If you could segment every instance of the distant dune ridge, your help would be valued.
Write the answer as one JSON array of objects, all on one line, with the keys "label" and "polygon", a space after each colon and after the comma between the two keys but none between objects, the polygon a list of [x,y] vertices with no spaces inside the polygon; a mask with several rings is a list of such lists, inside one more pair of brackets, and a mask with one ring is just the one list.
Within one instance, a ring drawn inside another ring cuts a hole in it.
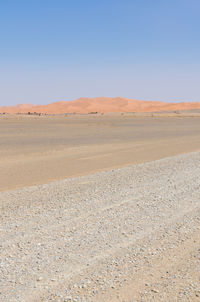
[{"label": "distant dune ridge", "polygon": [[15,106],[0,107],[0,113],[27,113],[29,112],[34,113],[34,112],[41,113],[52,114],[75,113],[86,113],[84,114],[95,112],[103,113],[116,112],[145,112],[166,111],[181,110],[200,109],[200,102],[193,102],[171,103],[155,101],[143,101],[125,98],[119,97],[112,98],[102,97],[96,98],[80,98],[76,100],[70,101],[62,101],[53,103],[46,105],[42,105],[22,104]]}]

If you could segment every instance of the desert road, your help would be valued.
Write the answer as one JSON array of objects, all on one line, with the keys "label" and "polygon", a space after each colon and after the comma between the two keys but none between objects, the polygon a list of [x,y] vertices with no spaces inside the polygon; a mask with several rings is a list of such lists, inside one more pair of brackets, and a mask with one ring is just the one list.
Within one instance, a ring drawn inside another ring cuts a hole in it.
[{"label": "desert road", "polygon": [[5,302],[78,301],[124,301],[128,302],[137,301],[200,301],[199,277],[200,193],[200,152],[194,152],[137,165],[54,182],[0,193],[1,215],[1,224],[0,301]]}]

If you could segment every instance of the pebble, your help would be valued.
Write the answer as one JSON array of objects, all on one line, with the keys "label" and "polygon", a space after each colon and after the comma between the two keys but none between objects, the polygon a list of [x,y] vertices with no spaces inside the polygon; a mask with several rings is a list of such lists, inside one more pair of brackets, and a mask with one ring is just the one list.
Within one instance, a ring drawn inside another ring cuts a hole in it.
[{"label": "pebble", "polygon": [[[147,268],[142,278],[145,285],[141,292],[141,301],[150,301],[153,294],[167,294],[173,297],[171,293],[176,292],[190,300],[199,295],[195,284],[196,280],[190,279],[190,272],[196,269],[199,260],[194,249],[194,256],[188,259],[178,273],[161,262],[166,253],[168,257],[193,236],[199,222],[197,218],[198,211],[197,204],[199,200],[200,174],[200,152],[196,152],[149,163],[134,166],[56,182],[49,184],[0,193],[0,199],[2,216],[1,261],[0,265],[1,281],[1,298],[2,302],[13,301],[24,301],[24,296],[29,289],[33,298],[38,295],[38,288],[42,288],[43,282],[39,285],[34,281],[50,280],[49,284],[44,285],[45,292],[41,294],[43,301],[53,301],[96,302],[100,294],[111,292],[113,294],[134,280],[141,281],[133,278],[145,267]],[[160,278],[157,279],[154,270],[154,261],[158,261],[161,267]],[[177,254],[170,258],[176,265],[181,255]],[[160,295],[155,295],[157,302],[161,301]],[[179,279],[184,288],[178,288]],[[79,185],[85,181],[88,185]],[[192,244],[197,244],[195,238]],[[37,275],[42,273],[43,277]]]}]

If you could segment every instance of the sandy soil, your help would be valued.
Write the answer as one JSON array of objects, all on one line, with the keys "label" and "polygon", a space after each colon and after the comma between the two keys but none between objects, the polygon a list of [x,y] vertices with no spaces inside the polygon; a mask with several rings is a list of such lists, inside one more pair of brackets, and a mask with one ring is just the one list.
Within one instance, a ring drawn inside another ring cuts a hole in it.
[{"label": "sandy soil", "polygon": [[200,118],[168,117],[139,117],[128,115],[78,115],[54,117],[46,116],[42,117],[24,116],[0,116],[0,190],[3,191],[22,187],[32,185],[40,184],[69,177],[83,175],[97,171],[125,166],[153,160],[181,153],[185,153],[198,150],[200,149]]},{"label": "sandy soil", "polygon": [[161,301],[166,302],[199,301],[200,296],[199,279],[199,236],[200,232],[199,215],[200,185],[199,181],[200,169],[200,146],[200,117],[166,116],[139,116],[130,114],[104,115],[32,116],[0,115],[0,242],[0,302],[37,302],[41,301],[72,302],[138,302]]}]

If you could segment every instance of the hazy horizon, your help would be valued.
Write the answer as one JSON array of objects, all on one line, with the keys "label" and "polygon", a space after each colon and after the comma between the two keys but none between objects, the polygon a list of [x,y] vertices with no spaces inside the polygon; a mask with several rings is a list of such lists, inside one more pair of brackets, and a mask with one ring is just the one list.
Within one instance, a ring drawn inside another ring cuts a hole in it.
[{"label": "hazy horizon", "polygon": [[89,0],[84,1],[77,0],[70,3],[64,0],[52,1],[40,1],[28,2],[24,0],[16,1],[11,1],[1,4],[0,17],[0,32],[1,36],[0,59],[1,68],[0,73],[0,106],[8,106],[26,103],[35,104],[47,104],[64,100],[68,101],[83,97],[112,97],[119,96],[133,99],[172,102],[199,102],[200,62],[200,43],[199,39],[200,31],[200,21],[199,16],[200,2],[196,0],[155,1],[147,3],[146,1],[130,0],[121,1],[115,0],[96,2]]}]

